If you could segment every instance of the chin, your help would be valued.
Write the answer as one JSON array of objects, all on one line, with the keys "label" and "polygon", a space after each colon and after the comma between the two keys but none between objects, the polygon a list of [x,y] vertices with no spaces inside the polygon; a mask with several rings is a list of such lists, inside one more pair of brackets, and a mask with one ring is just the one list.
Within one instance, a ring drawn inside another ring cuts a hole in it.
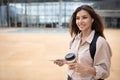
[{"label": "chin", "polygon": [[82,31],[86,30],[83,28],[82,28],[78,28]]}]

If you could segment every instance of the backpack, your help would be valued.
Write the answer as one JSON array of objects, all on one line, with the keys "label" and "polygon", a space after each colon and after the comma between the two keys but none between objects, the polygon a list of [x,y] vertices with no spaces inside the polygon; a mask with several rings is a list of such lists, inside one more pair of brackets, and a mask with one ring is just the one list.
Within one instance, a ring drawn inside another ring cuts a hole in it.
[{"label": "backpack", "polygon": [[[91,57],[93,60],[94,62],[94,58],[96,50],[96,44],[97,40],[100,35],[95,32],[92,42],[90,43],[90,47],[89,48]],[[68,76],[67,80],[72,80],[72,79],[68,74]],[[72,44],[74,42],[75,38],[75,36],[72,41]],[[100,80],[105,80],[103,79],[97,79]]]}]

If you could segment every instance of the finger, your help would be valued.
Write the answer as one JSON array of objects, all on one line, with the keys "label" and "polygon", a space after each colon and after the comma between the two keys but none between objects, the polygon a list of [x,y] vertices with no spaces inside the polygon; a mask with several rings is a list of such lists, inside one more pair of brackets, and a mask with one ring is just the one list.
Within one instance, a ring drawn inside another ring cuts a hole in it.
[{"label": "finger", "polygon": [[75,66],[73,65],[69,65],[69,69],[74,70],[75,68]]}]

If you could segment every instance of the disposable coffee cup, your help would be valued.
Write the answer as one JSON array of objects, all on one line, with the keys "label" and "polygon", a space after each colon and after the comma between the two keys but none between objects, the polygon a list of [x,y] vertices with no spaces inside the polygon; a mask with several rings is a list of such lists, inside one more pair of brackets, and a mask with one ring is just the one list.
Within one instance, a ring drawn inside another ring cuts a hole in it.
[{"label": "disposable coffee cup", "polygon": [[76,57],[74,53],[68,53],[65,57],[65,59],[68,64],[73,63],[74,63],[76,59],[75,60]]}]

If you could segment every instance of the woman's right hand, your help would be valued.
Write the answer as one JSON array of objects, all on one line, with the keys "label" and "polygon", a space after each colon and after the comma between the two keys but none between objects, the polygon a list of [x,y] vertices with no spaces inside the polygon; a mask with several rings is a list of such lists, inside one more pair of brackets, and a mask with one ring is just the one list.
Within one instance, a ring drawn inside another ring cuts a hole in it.
[{"label": "woman's right hand", "polygon": [[54,64],[57,64],[59,66],[63,66],[65,64],[65,60],[63,59],[56,59],[58,60],[54,60]]}]

